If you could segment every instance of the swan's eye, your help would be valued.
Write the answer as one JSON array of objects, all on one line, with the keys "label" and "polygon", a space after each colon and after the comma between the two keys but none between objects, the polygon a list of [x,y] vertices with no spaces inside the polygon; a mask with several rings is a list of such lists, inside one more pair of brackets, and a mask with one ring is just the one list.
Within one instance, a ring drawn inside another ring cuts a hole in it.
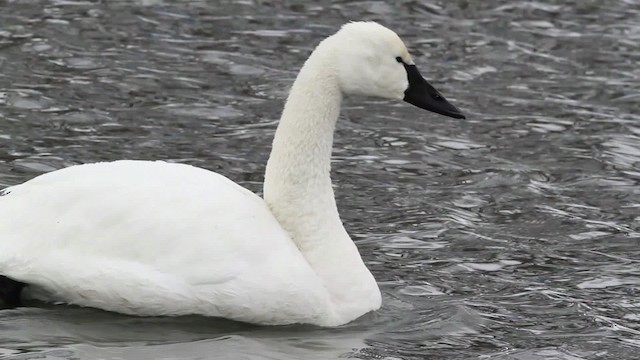
[{"label": "swan's eye", "polygon": [[401,57],[397,57],[395,58],[398,63],[403,63],[403,61]]}]

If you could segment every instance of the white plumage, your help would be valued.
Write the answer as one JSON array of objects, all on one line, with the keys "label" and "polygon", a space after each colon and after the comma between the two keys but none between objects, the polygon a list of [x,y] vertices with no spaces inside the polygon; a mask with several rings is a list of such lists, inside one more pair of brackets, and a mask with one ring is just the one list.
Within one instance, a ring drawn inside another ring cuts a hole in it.
[{"label": "white plumage", "polygon": [[264,323],[301,322],[319,323],[328,300],[320,281],[261,198],[218,174],[188,165],[142,161],[118,161],[70,167],[40,176],[26,183],[8,189],[9,194],[0,198],[0,234],[0,272],[39,288],[38,297],[136,315],[173,315],[200,314]]}]

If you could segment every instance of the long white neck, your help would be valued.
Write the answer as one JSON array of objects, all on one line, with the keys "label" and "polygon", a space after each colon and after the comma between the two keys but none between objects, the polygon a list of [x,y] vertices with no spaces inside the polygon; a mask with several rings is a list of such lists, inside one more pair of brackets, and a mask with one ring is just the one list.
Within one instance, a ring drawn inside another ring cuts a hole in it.
[{"label": "long white neck", "polygon": [[342,96],[335,67],[336,61],[331,50],[330,38],[320,44],[302,68],[290,92],[274,138],[272,151],[266,169],[264,188],[264,198],[271,210],[282,226],[289,234],[308,262],[322,280],[331,298],[336,316],[344,321],[349,321],[380,306],[380,292],[374,279],[364,264],[356,247],[345,230],[339,216],[330,177],[330,166],[334,129],[339,114]]}]

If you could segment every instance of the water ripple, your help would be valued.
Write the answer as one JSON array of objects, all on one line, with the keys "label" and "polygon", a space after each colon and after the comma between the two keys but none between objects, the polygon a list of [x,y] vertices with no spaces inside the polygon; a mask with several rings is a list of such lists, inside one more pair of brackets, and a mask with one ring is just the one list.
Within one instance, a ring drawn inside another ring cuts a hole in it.
[{"label": "water ripple", "polygon": [[396,30],[404,39],[425,76],[468,115],[466,122],[432,116],[395,102],[347,98],[336,133],[333,170],[338,205],[345,224],[384,291],[384,308],[337,330],[302,327],[264,328],[198,317],[172,319],[134,318],[87,309],[43,305],[0,311],[0,357],[9,359],[42,358],[188,358],[307,359],[352,358],[375,359],[473,358],[494,359],[634,359],[640,346],[639,258],[640,222],[640,93],[637,85],[640,80],[640,8],[635,0],[469,1],[339,1],[293,2],[231,1],[225,2],[144,0],[103,2],[56,0],[0,2],[0,133],[0,186],[17,184],[38,174],[78,163],[128,158],[173,160],[213,169],[258,192],[275,127],[288,88],[312,46],[348,19],[378,20]]}]

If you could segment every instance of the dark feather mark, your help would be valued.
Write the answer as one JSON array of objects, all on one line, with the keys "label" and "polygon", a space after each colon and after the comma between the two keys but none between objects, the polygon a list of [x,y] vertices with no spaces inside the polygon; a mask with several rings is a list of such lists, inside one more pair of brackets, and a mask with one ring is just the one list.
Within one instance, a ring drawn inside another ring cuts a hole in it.
[{"label": "dark feather mark", "polygon": [[4,276],[0,275],[0,300],[5,304],[11,307],[15,307],[21,305],[21,293],[26,284],[9,278]]}]

